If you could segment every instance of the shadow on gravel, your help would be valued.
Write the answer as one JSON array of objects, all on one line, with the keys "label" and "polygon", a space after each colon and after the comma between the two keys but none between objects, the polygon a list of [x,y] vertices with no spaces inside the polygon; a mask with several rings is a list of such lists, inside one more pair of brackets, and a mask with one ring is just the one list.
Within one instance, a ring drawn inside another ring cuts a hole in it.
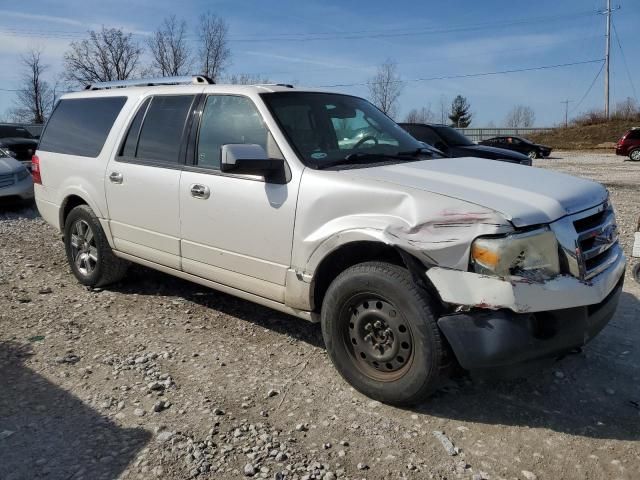
[{"label": "shadow on gravel", "polygon": [[45,477],[55,479],[113,479],[118,477],[149,440],[151,434],[141,429],[123,429],[87,406],[80,400],[23,365],[25,359],[32,355],[28,346],[24,347],[10,342],[0,342],[0,478],[4,480],[28,479]]},{"label": "shadow on gravel", "polygon": [[256,325],[294,338],[319,348],[324,348],[324,343],[319,325],[310,323],[257,304],[160,272],[137,265],[133,265],[127,274],[125,280],[117,285],[109,286],[110,290],[122,293],[154,296],[159,295],[180,297],[224,314],[233,316]]},{"label": "shadow on gravel", "polygon": [[467,422],[546,429],[567,434],[592,438],[634,441],[640,440],[640,355],[640,329],[637,322],[640,317],[640,301],[633,295],[623,291],[617,314],[607,327],[580,354],[567,356],[549,368],[543,369],[526,379],[497,382],[480,382],[466,378],[458,382],[452,382],[424,404],[412,410],[418,413]]},{"label": "shadow on gravel", "polygon": [[3,200],[0,196],[0,220],[27,219],[32,219],[37,218],[40,216],[38,211],[34,202],[20,202]]}]

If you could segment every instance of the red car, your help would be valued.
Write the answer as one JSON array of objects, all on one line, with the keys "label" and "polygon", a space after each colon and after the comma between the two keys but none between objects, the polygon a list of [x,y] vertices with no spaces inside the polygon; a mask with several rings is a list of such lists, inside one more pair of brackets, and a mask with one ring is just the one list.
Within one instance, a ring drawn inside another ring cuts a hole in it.
[{"label": "red car", "polygon": [[634,127],[627,132],[616,144],[616,155],[628,156],[633,161],[640,161],[640,127]]}]

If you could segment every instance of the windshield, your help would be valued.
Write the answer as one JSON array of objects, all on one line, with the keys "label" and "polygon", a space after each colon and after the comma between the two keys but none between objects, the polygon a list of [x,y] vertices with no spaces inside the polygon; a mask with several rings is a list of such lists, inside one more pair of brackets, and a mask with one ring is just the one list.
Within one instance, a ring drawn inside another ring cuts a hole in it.
[{"label": "windshield", "polygon": [[470,139],[451,127],[445,126],[433,126],[436,130],[445,140],[448,145],[453,146],[470,146],[475,145]]},{"label": "windshield", "polygon": [[383,159],[384,155],[392,157],[423,149],[424,145],[413,138],[394,122],[366,100],[360,98],[336,94],[300,92],[267,93],[262,96],[275,118],[306,165],[318,168],[333,164],[348,157],[357,159],[357,163],[362,164],[394,160],[393,158]]},{"label": "windshield", "polygon": [[8,138],[13,137],[24,138],[28,138],[30,139],[34,137],[23,127],[7,125],[0,125],[0,138]]}]

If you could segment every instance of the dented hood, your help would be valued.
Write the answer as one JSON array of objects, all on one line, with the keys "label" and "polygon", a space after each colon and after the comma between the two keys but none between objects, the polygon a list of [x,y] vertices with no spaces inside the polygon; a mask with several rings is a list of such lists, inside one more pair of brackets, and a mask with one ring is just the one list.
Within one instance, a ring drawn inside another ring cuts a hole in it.
[{"label": "dented hood", "polygon": [[445,158],[365,168],[343,170],[344,174],[431,192],[455,198],[497,211],[518,227],[549,223],[570,214],[576,213],[604,202],[609,194],[601,184],[572,176],[544,169],[476,158]]}]

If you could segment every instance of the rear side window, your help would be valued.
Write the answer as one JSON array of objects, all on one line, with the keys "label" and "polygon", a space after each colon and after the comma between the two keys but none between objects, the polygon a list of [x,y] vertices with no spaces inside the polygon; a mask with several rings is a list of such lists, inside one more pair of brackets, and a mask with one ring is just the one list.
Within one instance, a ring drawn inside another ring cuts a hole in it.
[{"label": "rear side window", "polygon": [[430,128],[425,126],[413,125],[404,125],[403,128],[409,132],[412,136],[418,140],[426,143],[432,145],[442,141],[438,135]]},{"label": "rear side window", "polygon": [[58,103],[47,125],[40,142],[39,150],[50,152],[96,158],[100,153],[113,124],[125,103],[128,97],[101,97],[99,98],[63,99]]},{"label": "rear side window", "polygon": [[634,139],[632,140],[640,139],[640,129],[636,129],[629,131],[629,132],[626,138],[629,139]]},{"label": "rear side window", "polygon": [[141,106],[135,116],[128,131],[124,144],[120,152],[120,156],[129,157],[135,157],[137,152],[138,139],[143,120],[149,105],[151,99],[147,99]]},{"label": "rear side window", "polygon": [[[194,96],[190,95],[179,95],[177,96],[159,96],[153,97],[145,115],[138,139],[136,158],[142,160],[166,163],[180,163],[180,148],[185,124]],[[130,129],[135,128],[135,119]]]}]

